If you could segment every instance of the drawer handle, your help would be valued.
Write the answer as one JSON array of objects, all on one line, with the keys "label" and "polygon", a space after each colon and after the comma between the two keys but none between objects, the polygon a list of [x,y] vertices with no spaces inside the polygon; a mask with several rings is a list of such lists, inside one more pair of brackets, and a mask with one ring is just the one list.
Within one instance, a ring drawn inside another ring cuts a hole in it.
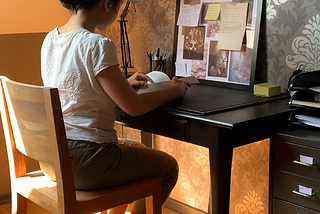
[{"label": "drawer handle", "polygon": [[316,165],[316,163],[310,164],[306,163],[296,160],[295,160],[292,162],[298,164],[309,167]]},{"label": "drawer handle", "polygon": [[312,195],[307,194],[300,192],[299,193],[299,188],[297,188],[291,192],[295,193],[293,194],[298,194],[298,195],[306,197],[312,197],[314,196],[319,192],[315,191],[314,191]]}]

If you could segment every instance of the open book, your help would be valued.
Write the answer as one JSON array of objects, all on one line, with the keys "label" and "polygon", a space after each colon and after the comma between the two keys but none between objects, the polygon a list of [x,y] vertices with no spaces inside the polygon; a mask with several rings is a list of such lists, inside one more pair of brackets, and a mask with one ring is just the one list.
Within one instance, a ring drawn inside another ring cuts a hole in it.
[{"label": "open book", "polygon": [[[162,90],[170,86],[170,78],[163,72],[157,71],[153,71],[146,74],[148,76],[155,82],[153,83],[148,82],[148,84],[144,87],[140,89],[137,93],[141,94],[142,93],[150,92],[160,90]],[[193,76],[188,76],[190,77],[179,78],[179,80],[180,80],[191,83],[192,84],[199,83],[199,81]]]}]

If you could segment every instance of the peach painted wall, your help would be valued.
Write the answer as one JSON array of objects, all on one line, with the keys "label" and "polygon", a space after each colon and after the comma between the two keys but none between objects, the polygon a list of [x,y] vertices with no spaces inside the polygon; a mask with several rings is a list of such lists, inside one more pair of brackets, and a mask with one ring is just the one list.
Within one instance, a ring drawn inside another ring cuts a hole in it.
[{"label": "peach painted wall", "polygon": [[7,0],[1,1],[0,14],[0,34],[32,33],[43,32],[48,32],[53,28],[64,23],[70,16],[68,10],[63,8],[58,0]]}]

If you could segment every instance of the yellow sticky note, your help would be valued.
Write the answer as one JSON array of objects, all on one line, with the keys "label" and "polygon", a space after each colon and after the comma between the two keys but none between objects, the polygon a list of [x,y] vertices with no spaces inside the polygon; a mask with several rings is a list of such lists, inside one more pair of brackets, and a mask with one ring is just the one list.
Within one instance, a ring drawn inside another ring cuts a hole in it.
[{"label": "yellow sticky note", "polygon": [[220,12],[220,4],[209,4],[208,7],[207,13],[205,19],[206,20],[217,20],[219,16]]}]

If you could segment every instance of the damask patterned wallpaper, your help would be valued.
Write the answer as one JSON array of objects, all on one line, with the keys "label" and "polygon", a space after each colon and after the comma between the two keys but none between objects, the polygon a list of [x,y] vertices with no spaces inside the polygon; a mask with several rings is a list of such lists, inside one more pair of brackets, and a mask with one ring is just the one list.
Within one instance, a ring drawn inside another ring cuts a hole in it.
[{"label": "damask patterned wallpaper", "polygon": [[281,85],[283,91],[287,90],[287,82],[292,73],[292,71],[300,67],[301,69],[312,70],[320,69],[320,0],[267,0],[266,11],[266,31],[265,40],[260,42],[266,42],[267,52],[267,70],[268,82],[275,84]]},{"label": "damask patterned wallpaper", "polygon": [[[170,75],[172,63],[173,45],[174,41],[175,15],[176,2],[173,0],[146,0],[139,4],[130,5],[130,10],[126,18],[127,22],[127,29],[129,36],[129,41],[132,58],[133,69],[129,69],[129,72],[137,72],[137,71],[146,73],[150,71],[150,66],[146,52],[156,52],[159,47],[161,55],[166,51],[168,56],[167,65],[168,74]],[[120,31],[119,24],[116,20],[104,34],[115,42],[118,52],[119,60],[121,64],[121,61]],[[122,10],[120,9],[119,16]]]},{"label": "damask patterned wallpaper", "polygon": [[[257,67],[258,80],[281,85],[282,92],[286,92],[288,80],[293,70],[299,68],[311,70],[320,69],[320,0],[264,0],[264,6],[262,16],[261,33],[259,45],[259,57]],[[175,12],[176,0],[146,0],[136,6],[136,12],[132,6],[127,17],[127,24],[134,67],[133,71],[149,72],[149,63],[145,52],[155,51],[158,47],[167,52],[169,57],[167,65],[167,70],[171,71],[173,61],[172,56],[174,45]],[[269,140],[264,140],[241,147],[235,149],[233,159],[230,204],[230,214],[268,214],[268,188]],[[178,160],[180,168],[179,181],[171,196],[175,199],[205,212],[208,212],[209,190],[209,172],[208,153],[207,149],[190,144],[159,136],[154,135],[155,147],[173,155]],[[115,22],[108,31],[103,33],[115,42],[118,49],[120,61],[120,42],[119,23]],[[123,137],[140,138],[140,131],[117,127]]]}]

